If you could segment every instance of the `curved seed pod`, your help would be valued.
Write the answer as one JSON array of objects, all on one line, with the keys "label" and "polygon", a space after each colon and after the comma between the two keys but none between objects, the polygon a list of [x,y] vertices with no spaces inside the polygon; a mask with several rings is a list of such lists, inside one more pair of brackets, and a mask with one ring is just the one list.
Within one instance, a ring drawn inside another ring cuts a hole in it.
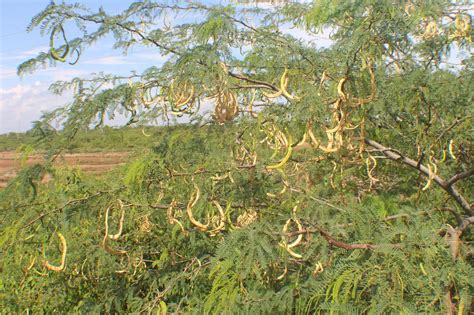
[{"label": "curved seed pod", "polygon": [[447,157],[447,154],[445,149],[443,149],[442,154],[441,162],[445,162]]},{"label": "curved seed pod", "polygon": [[[298,230],[298,232],[302,232],[303,230],[303,228],[300,222],[296,216],[296,213],[298,206],[297,204],[293,209],[292,211],[293,213],[293,218],[291,218],[288,220],[287,221],[283,228],[283,232],[286,233],[290,222],[293,221],[297,224]],[[303,234],[299,234],[296,240],[288,244],[285,240],[285,242],[287,245],[287,247],[291,248],[296,246],[300,244],[303,238]]]},{"label": "curved seed pod", "polygon": [[311,127],[309,127],[308,130],[308,134],[311,140],[311,144],[315,149],[319,148],[320,144],[320,143],[316,138],[313,133],[311,129]]},{"label": "curved seed pod", "polygon": [[[286,233],[287,233],[290,222],[293,221],[297,224],[298,230],[299,231],[303,231],[302,226],[298,219],[295,217],[296,218],[291,218],[287,220],[283,228],[283,232]],[[300,244],[303,238],[303,234],[299,234],[296,240],[286,245],[288,248],[292,248]]]},{"label": "curved seed pod", "polygon": [[253,111],[253,104],[255,100],[256,95],[256,91],[257,90],[253,89],[253,93],[252,96],[248,102],[248,111],[253,118],[258,118],[258,115],[254,112]]},{"label": "curved seed pod", "polygon": [[332,148],[332,143],[329,143],[331,144],[327,146],[328,147],[321,145],[319,145],[319,150],[320,148],[323,152],[328,153],[333,153],[338,151],[338,148]]},{"label": "curved seed pod", "polygon": [[[423,275],[427,276],[428,274],[425,269],[423,263],[420,263],[419,265],[421,270],[423,274]],[[461,312],[460,314],[462,314]]]},{"label": "curved seed pod", "polygon": [[70,65],[74,65],[77,64],[78,60],[79,61],[81,55],[81,51],[79,47],[77,47],[73,50],[77,53],[77,57],[75,61],[71,62],[69,62]]},{"label": "curved seed pod", "polygon": [[[290,158],[293,151],[293,147],[290,145],[288,145],[287,153],[286,154],[281,161],[276,164],[267,166],[267,169],[277,169],[283,167],[287,162]],[[291,143],[292,142],[291,135],[289,137],[289,143]]]},{"label": "curved seed pod", "polygon": [[34,255],[30,261],[29,265],[26,267],[25,267],[23,271],[26,273],[30,271],[33,267],[36,261],[37,257],[35,256]]},{"label": "curved seed pod", "polygon": [[108,245],[107,241],[106,240],[103,244],[103,246],[106,252],[110,254],[118,256],[122,255],[126,255],[127,253],[127,251],[123,250],[119,250],[112,248]]},{"label": "curved seed pod", "polygon": [[180,96],[176,101],[175,107],[179,108],[187,104],[193,99],[194,95],[194,88],[192,85],[190,91],[186,91],[188,94],[187,98],[186,95],[184,93],[180,95]]},{"label": "curved seed pod", "polygon": [[280,88],[280,90],[274,93],[268,93],[264,91],[262,91],[262,93],[265,97],[270,98],[276,98],[282,95],[283,93],[283,92]]},{"label": "curved seed pod", "polygon": [[[116,200],[118,201],[121,212],[121,214],[119,222],[118,232],[115,234],[110,234],[108,235],[109,239],[113,240],[117,240],[120,236],[122,232],[124,219],[125,211],[123,203],[120,199]],[[108,210],[106,213],[106,216],[108,216]],[[108,218],[105,219],[108,220]]]},{"label": "curved seed pod", "polygon": [[[369,155],[369,156],[366,160],[367,171],[369,179],[373,182],[379,181],[375,178],[372,173],[376,167],[377,166],[377,162],[375,158],[373,156]],[[370,167],[370,161],[374,162],[372,167]]]},{"label": "curved seed pod", "polygon": [[280,80],[280,89],[285,97],[291,100],[299,100],[302,98],[295,96],[291,95],[287,90],[289,78],[288,80],[288,70],[286,67],[285,70]]},{"label": "curved seed pod", "polygon": [[320,273],[324,271],[324,270],[323,266],[321,262],[319,262],[315,265],[315,269],[312,274],[314,275],[312,276],[315,276]]},{"label": "curved seed pod", "polygon": [[285,244],[281,243],[279,243],[279,246],[283,247],[291,256],[295,258],[300,259],[303,257],[301,254],[295,252]]},{"label": "curved seed pod", "polygon": [[345,82],[347,81],[347,78],[345,77],[341,79],[340,80],[337,87],[337,92],[340,99],[345,102],[346,100],[347,102],[347,98],[343,90]]},{"label": "curved seed pod", "polygon": [[339,122],[336,126],[330,129],[326,129],[326,133],[331,133],[331,134],[336,132],[341,129],[341,123]]},{"label": "curved seed pod", "polygon": [[147,134],[144,129],[143,127],[141,130],[141,131],[144,136],[149,137],[151,136],[151,134]]},{"label": "curved seed pod", "polygon": [[108,207],[105,212],[105,228],[104,237],[102,241],[102,245],[105,250],[109,253],[113,255],[123,255],[127,254],[127,251],[123,250],[118,250],[111,248],[108,244],[109,235],[108,232],[109,228],[108,223],[108,219],[110,208],[111,207]]},{"label": "curved seed pod", "polygon": [[225,179],[229,177],[229,173],[230,172],[226,173],[220,176],[217,173],[215,176],[211,176],[211,179],[214,181],[220,181]]},{"label": "curved seed pod", "polygon": [[207,230],[209,226],[209,221],[207,224],[203,224],[195,219],[192,212],[192,209],[200,198],[200,190],[198,186],[194,183],[195,190],[193,192],[187,206],[187,212],[189,219],[193,225],[197,227],[199,230],[203,231],[207,231]]},{"label": "curved seed pod", "polygon": [[174,217],[173,210],[176,204],[176,200],[175,202],[174,198],[167,210],[167,214],[168,218],[170,224],[178,224],[182,232],[186,234],[186,229],[185,231],[184,227],[180,221]]},{"label": "curved seed pod", "polygon": [[63,235],[59,232],[57,232],[57,235],[60,241],[61,262],[59,266],[51,265],[47,260],[43,260],[43,266],[47,269],[53,271],[59,272],[64,270],[67,250],[67,244],[65,239]]},{"label": "curved seed pod", "polygon": [[451,139],[448,146],[448,150],[449,154],[453,160],[456,160],[457,159],[454,153],[454,143],[453,139]]},{"label": "curved seed pod", "polygon": [[[66,38],[64,30],[61,24],[58,26],[54,27],[52,32],[50,36],[50,51],[51,57],[55,60],[62,62],[63,62],[67,61],[65,59],[69,52],[70,48],[69,44]],[[66,48],[63,54],[60,56],[54,47],[54,37],[57,31],[58,31],[58,27],[61,33],[66,44]]]},{"label": "curved seed pod", "polygon": [[322,91],[324,86],[323,85],[325,81],[329,79],[329,76],[327,74],[327,70],[324,70],[322,74],[318,90],[318,96],[321,96],[322,93],[320,92]]},{"label": "curved seed pod", "polygon": [[428,176],[428,180],[424,187],[423,186],[422,191],[426,191],[430,186],[433,178],[433,174],[434,174],[431,166],[431,162],[430,162],[427,167],[428,167],[429,174]]},{"label": "curved seed pod", "polygon": [[155,86],[144,86],[141,91],[141,100],[143,104],[146,108],[148,108],[152,105],[159,101],[161,98],[158,92],[157,94],[156,92],[155,96],[152,96],[151,91],[154,87]]},{"label": "curved seed pod", "polygon": [[219,221],[219,225],[214,229],[210,231],[209,232],[213,235],[214,235],[223,230],[224,230],[225,226],[225,222],[226,218],[224,211],[219,203],[215,200],[214,199],[213,203],[217,208],[219,212],[220,217]]},{"label": "curved seed pod", "polygon": [[282,280],[286,275],[288,271],[287,265],[285,265],[284,271],[281,275],[276,278],[278,280]]}]

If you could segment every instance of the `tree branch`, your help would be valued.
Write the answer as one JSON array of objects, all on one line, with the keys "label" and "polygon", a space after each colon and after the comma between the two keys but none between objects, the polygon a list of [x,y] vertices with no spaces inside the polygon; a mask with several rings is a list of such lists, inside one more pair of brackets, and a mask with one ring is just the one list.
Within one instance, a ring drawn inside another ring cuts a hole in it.
[{"label": "tree branch", "polygon": [[474,224],[474,216],[472,216],[464,219],[460,225],[456,228],[449,226],[448,230],[448,234],[449,236],[448,240],[451,250],[451,252],[453,260],[457,260],[456,259],[459,255],[461,242],[460,238],[463,233],[468,227],[469,225]]},{"label": "tree branch", "polygon": [[[394,161],[398,161],[411,167],[419,171],[424,175],[428,177],[431,175],[429,169],[420,163],[416,161],[409,158],[405,157],[396,150],[391,149],[384,146],[380,144],[375,141],[369,139],[365,139],[366,144],[375,148],[381,151],[385,156]],[[470,205],[460,193],[456,189],[453,184],[456,181],[460,179],[456,179],[456,175],[447,182],[445,181],[437,175],[433,175],[433,181],[450,195],[459,205],[464,211],[464,212],[470,216],[474,215]],[[455,180],[452,182],[450,180],[454,178]],[[465,178],[465,176],[461,178]]]},{"label": "tree branch", "polygon": [[[305,229],[293,232],[287,233],[283,233],[285,236],[290,237],[299,235],[304,234],[312,234],[319,233],[330,245],[347,250],[366,249],[372,250],[378,248],[383,245],[363,244],[352,244],[341,241],[336,239],[327,231],[317,225],[307,222],[315,228],[313,229]],[[399,244],[386,244],[389,246],[398,247],[402,246]]]},{"label": "tree branch", "polygon": [[473,175],[474,173],[474,168],[472,168],[457,174],[450,178],[446,183],[447,186],[451,186],[452,185],[456,182],[463,179]]}]

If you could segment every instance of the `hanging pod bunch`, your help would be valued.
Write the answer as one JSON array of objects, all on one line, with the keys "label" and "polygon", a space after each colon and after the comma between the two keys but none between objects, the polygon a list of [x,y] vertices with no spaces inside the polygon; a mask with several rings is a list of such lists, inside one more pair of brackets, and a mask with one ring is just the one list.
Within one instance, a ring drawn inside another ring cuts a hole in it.
[{"label": "hanging pod bunch", "polygon": [[66,257],[67,251],[67,245],[66,240],[63,235],[59,232],[57,232],[57,235],[59,239],[60,243],[61,261],[59,266],[54,265],[50,264],[47,260],[43,260],[43,266],[47,269],[53,271],[59,272],[64,270],[65,266]]},{"label": "hanging pod bunch", "polygon": [[190,82],[184,81],[185,82],[180,82],[175,86],[174,82],[171,83],[169,90],[169,98],[171,105],[172,113],[180,116],[186,113],[192,113],[196,100],[195,95],[195,91],[194,87]]},{"label": "hanging pod bunch", "polygon": [[454,33],[449,36],[449,39],[459,39],[466,38],[470,43],[471,39],[472,19],[472,18],[470,14],[464,13],[460,13],[456,15],[455,22],[454,21],[455,28]]},{"label": "hanging pod bunch", "polygon": [[287,136],[284,136],[286,140],[285,142],[287,142],[286,148],[287,150],[285,155],[278,163],[271,165],[267,166],[267,169],[279,169],[281,168],[287,163],[291,156],[293,151],[292,142],[292,138],[291,134],[288,134],[288,138]]},{"label": "hanging pod bunch", "polygon": [[236,221],[237,227],[241,228],[249,225],[255,222],[258,218],[258,214],[255,210],[251,209],[246,209],[244,213],[238,216]]},{"label": "hanging pod bunch", "polygon": [[425,39],[430,39],[436,37],[439,33],[439,29],[437,24],[436,21],[432,20],[430,20],[426,22],[425,21],[423,33],[421,36],[422,39],[427,40]]},{"label": "hanging pod bunch", "polygon": [[[217,234],[225,229],[225,225],[226,219],[225,213],[222,207],[218,201],[214,200],[212,203],[215,205],[218,210],[219,214],[219,216],[213,216],[211,219],[211,223],[213,223],[214,227],[213,229],[209,231],[210,235],[212,236],[217,235]],[[230,204],[227,206],[230,207]]]},{"label": "hanging pod bunch", "polygon": [[238,104],[237,95],[233,92],[229,90],[221,90],[212,98],[215,98],[215,107],[213,117],[219,124],[223,124],[226,122],[232,121],[239,113],[239,108]]},{"label": "hanging pod bunch", "polygon": [[271,159],[275,158],[278,153],[283,149],[287,150],[286,151],[285,155],[280,161],[275,164],[267,166],[267,169],[279,169],[283,167],[287,163],[291,156],[293,151],[293,139],[290,133],[287,135],[283,132],[274,124],[270,124],[269,127],[264,128],[260,129],[267,135],[264,139],[259,142],[262,143],[266,142],[273,150],[273,153],[270,158]]},{"label": "hanging pod bunch", "polygon": [[159,93],[159,88],[154,85],[146,84],[142,86],[141,93],[141,100],[145,108],[149,108],[151,106],[155,104],[159,101],[163,99],[162,98]]}]

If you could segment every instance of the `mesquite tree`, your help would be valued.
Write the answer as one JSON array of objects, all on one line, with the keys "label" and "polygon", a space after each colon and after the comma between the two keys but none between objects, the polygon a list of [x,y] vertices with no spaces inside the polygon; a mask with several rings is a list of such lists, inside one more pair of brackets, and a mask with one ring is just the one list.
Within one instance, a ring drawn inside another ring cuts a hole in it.
[{"label": "mesquite tree", "polygon": [[[49,39],[50,49],[18,66],[20,76],[43,66],[81,63],[81,52],[112,33],[116,48],[126,50],[138,45],[153,47],[168,60],[161,66],[127,76],[103,75],[52,84],[53,93],[74,92],[73,102],[46,114],[32,128],[40,144],[48,144],[50,161],[54,161],[79,129],[102,128],[106,119],[125,112],[130,126],[160,123],[164,126],[152,134],[154,146],[102,180],[46,163],[25,170],[1,193],[2,303],[7,311],[85,312],[264,313],[433,313],[466,314],[471,308],[474,276],[472,243],[474,214],[470,201],[474,191],[472,160],[472,114],[473,82],[471,57],[457,57],[458,67],[448,68],[450,51],[469,50],[472,38],[470,4],[442,0],[424,1],[348,1],[326,0],[265,8],[241,5],[207,5],[192,2],[172,3],[151,0],[136,2],[121,14],[111,15],[101,8],[95,13],[78,4],[51,4],[33,18],[29,29],[39,28]],[[333,45],[318,49],[312,35],[330,31]],[[302,30],[311,40],[303,40],[282,32],[282,28]],[[44,186],[37,181],[47,171],[55,180]],[[76,28],[84,35],[72,40],[67,31]],[[51,127],[60,120],[61,131]],[[179,116],[188,123],[175,124]]]}]

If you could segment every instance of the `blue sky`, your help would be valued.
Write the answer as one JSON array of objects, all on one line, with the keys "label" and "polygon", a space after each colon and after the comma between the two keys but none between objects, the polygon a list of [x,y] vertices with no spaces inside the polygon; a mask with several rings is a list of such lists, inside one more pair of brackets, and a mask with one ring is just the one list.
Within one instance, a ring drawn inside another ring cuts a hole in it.
[{"label": "blue sky", "polygon": [[[51,0],[0,0],[0,134],[11,132],[23,132],[30,129],[33,121],[39,119],[42,111],[50,111],[71,101],[71,95],[67,93],[61,96],[55,95],[48,91],[50,84],[58,80],[69,80],[75,77],[86,77],[92,73],[100,72],[127,75],[133,70],[140,72],[153,65],[158,66],[163,63],[164,59],[154,48],[134,47],[127,56],[123,55],[121,50],[112,49],[114,41],[111,37],[101,41],[94,46],[86,49],[81,56],[79,63],[73,66],[66,63],[59,63],[54,67],[38,70],[21,78],[16,75],[16,69],[19,64],[35,56],[40,52],[45,52],[49,50],[49,35],[41,36],[38,29],[27,34],[26,29],[32,17],[47,6]],[[95,11],[100,5],[110,14],[120,13],[129,6],[132,0],[64,0],[68,3],[78,2]],[[282,31],[290,33],[294,36],[306,39],[310,39],[308,34],[301,30],[293,29],[282,29]],[[327,34],[315,37],[319,46],[326,46],[330,44]],[[66,33],[70,34],[71,30],[66,29]]]},{"label": "blue sky", "polygon": [[[86,49],[82,55],[79,63],[74,66],[64,63],[60,63],[55,67],[42,69],[21,78],[16,75],[16,69],[19,64],[35,56],[42,51],[48,51],[49,36],[42,37],[37,29],[28,34],[25,30],[33,16],[48,5],[49,0],[0,0],[0,120],[0,133],[25,131],[31,128],[31,122],[41,117],[41,111],[51,110],[71,101],[70,95],[58,96],[54,95],[48,91],[49,85],[58,80],[68,80],[78,76],[83,77],[95,72],[101,72],[119,74],[129,74],[131,70],[141,71],[153,65],[159,65],[164,61],[154,48],[136,47],[131,50],[128,56],[124,56],[121,51],[112,49],[113,39],[109,38],[97,45]],[[94,1],[79,1],[91,9],[97,9],[100,3],[108,13],[119,13],[128,7],[131,1],[106,0]]]}]

